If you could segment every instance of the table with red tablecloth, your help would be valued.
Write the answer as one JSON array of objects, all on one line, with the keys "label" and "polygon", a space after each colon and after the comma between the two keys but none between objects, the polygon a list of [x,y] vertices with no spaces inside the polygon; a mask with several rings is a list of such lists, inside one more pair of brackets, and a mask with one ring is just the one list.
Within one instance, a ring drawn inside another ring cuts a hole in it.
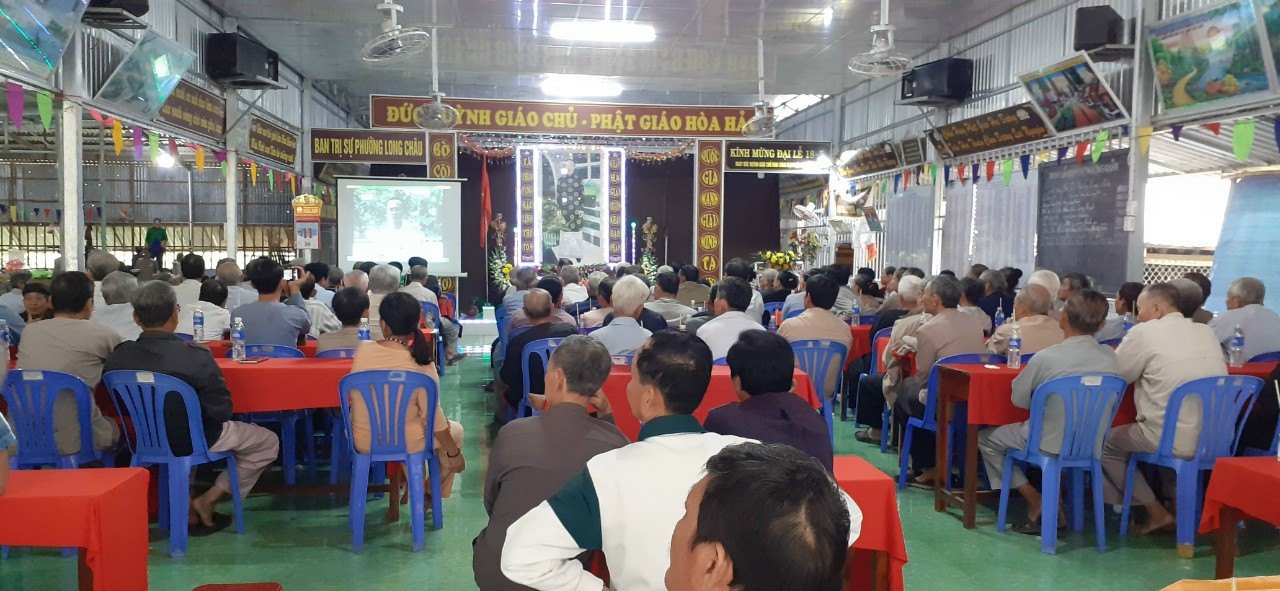
[{"label": "table with red tablecloth", "polygon": [[140,468],[107,468],[102,469],[50,470],[20,470],[10,472],[8,489],[0,498],[0,546],[80,547],[79,588],[105,591],[147,589],[148,519],[147,506],[148,472]]},{"label": "table with red tablecloth", "polygon": [[[626,396],[626,389],[631,379],[629,366],[614,366],[602,389],[610,402],[617,426],[630,440],[637,441],[641,425],[632,412]],[[712,377],[702,403],[693,414],[700,422],[704,422],[710,410],[730,403],[739,401],[732,388],[729,366],[713,366]],[[808,375],[798,369],[793,373],[796,384],[795,393],[805,399],[815,410],[821,408],[821,402]]]},{"label": "table with red tablecloth", "polygon": [[351,372],[353,360],[349,359],[267,359],[258,363],[249,364],[219,357],[215,360],[222,371],[232,398],[234,413],[283,411],[322,408],[335,408],[339,407],[338,386],[340,380]]},{"label": "table with red tablecloth", "polygon": [[908,559],[896,498],[896,484],[893,478],[880,471],[865,460],[854,456],[835,456],[834,461],[834,475],[838,484],[860,508],[863,518],[859,537],[852,547],[846,565],[846,589],[861,591],[872,589],[876,591],[902,591],[904,587],[902,570]]},{"label": "table with red tablecloth", "polygon": [[[211,351],[216,358],[224,358],[232,346],[231,340],[223,340],[221,341],[212,341],[204,343]],[[309,358],[314,358],[317,354],[317,341],[309,338],[303,345],[294,347],[300,350]],[[433,339],[434,330],[430,328],[420,328],[421,332],[430,340]]]},{"label": "table with red tablecloth", "polygon": [[1204,499],[1204,506],[1199,531],[1203,533],[1216,530],[1215,554],[1216,558],[1215,579],[1232,578],[1236,549],[1235,537],[1238,523],[1242,518],[1260,519],[1280,527],[1280,504],[1275,499],[1276,491],[1280,491],[1280,461],[1274,456],[1221,458],[1215,462]]}]

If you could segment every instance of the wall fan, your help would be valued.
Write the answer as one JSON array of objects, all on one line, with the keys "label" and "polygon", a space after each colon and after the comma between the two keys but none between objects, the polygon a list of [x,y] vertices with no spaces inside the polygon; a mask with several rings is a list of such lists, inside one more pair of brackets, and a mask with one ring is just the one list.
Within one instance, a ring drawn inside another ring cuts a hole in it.
[{"label": "wall fan", "polygon": [[800,219],[812,225],[819,225],[823,223],[823,218],[817,209],[817,205],[812,203],[805,203],[807,204],[793,206],[793,213]]},{"label": "wall fan", "polygon": [[419,27],[406,27],[398,24],[398,14],[404,10],[401,5],[389,1],[377,4],[376,9],[384,13],[384,19],[381,25],[381,32],[365,44],[361,50],[362,58],[367,62],[385,63],[398,61],[420,53],[424,50],[431,36],[427,31]]},{"label": "wall fan", "polygon": [[[459,113],[457,109],[443,102],[444,94],[439,91],[438,73],[437,28],[433,25],[430,36],[432,67],[432,90],[431,95],[432,101],[416,109],[413,114],[414,124],[421,128],[432,131],[439,131],[451,129],[456,126],[459,121]],[[436,0],[432,0],[432,23],[437,23]]]},{"label": "wall fan", "polygon": [[765,74],[763,40],[759,37],[757,41],[758,57],[758,86],[759,100],[754,104],[755,110],[754,116],[743,125],[742,133],[745,137],[758,139],[774,137],[776,129],[776,118],[769,104],[765,99]]},{"label": "wall fan", "polygon": [[900,75],[911,69],[911,58],[896,51],[894,40],[896,28],[888,23],[890,0],[881,0],[880,24],[870,28],[872,38],[871,51],[855,56],[850,60],[848,67],[854,74],[870,78],[876,78]]}]

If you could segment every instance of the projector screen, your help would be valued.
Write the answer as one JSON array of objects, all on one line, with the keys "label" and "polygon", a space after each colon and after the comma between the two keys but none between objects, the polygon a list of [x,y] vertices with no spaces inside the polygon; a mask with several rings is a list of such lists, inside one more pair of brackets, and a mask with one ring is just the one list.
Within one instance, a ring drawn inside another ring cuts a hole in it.
[{"label": "projector screen", "polygon": [[411,257],[418,256],[427,259],[432,274],[444,276],[459,275],[461,271],[461,182],[454,180],[352,177],[338,178],[338,252],[342,267],[349,270],[353,263],[369,261],[380,263],[398,261],[404,264]]}]

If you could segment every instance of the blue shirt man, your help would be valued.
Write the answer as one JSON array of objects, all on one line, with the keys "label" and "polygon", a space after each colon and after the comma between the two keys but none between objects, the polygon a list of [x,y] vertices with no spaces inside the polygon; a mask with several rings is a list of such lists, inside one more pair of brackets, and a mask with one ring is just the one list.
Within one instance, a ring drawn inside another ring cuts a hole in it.
[{"label": "blue shirt man", "polygon": [[[246,344],[269,344],[296,347],[299,335],[309,333],[311,326],[310,318],[305,309],[304,300],[300,293],[304,279],[285,282],[283,267],[274,261],[261,258],[258,264],[250,266],[249,275],[250,282],[258,294],[258,301],[242,305],[233,309],[231,314],[233,324],[238,317],[243,323]],[[287,293],[288,298],[283,304],[279,299]]]}]

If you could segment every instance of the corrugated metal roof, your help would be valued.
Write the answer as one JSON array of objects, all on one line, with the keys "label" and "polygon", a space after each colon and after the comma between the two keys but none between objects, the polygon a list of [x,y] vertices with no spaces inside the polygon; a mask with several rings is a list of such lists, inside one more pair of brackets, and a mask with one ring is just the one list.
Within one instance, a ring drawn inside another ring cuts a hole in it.
[{"label": "corrugated metal roof", "polygon": [[1236,122],[1223,122],[1219,133],[1215,135],[1212,131],[1201,126],[1189,126],[1182,129],[1179,140],[1175,140],[1171,130],[1160,130],[1153,135],[1150,154],[1150,176],[1163,176],[1215,172],[1230,173],[1270,166],[1280,165],[1280,152],[1274,138],[1275,115],[1264,115],[1251,118],[1255,122],[1256,130],[1252,149],[1248,158],[1242,162],[1234,156],[1233,140]]}]

